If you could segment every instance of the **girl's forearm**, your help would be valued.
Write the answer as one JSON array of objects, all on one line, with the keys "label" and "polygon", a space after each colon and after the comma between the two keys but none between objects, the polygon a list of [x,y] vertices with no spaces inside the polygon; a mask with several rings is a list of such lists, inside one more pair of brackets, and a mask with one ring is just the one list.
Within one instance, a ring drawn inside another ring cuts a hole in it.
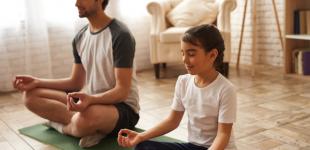
[{"label": "girl's forearm", "polygon": [[167,118],[157,125],[149,130],[146,131],[141,133],[140,134],[142,141],[148,140],[155,137],[163,135],[170,132],[178,127],[180,122],[181,122],[184,112],[180,111],[176,111],[172,110],[170,114]]},{"label": "girl's forearm", "polygon": [[163,135],[172,131],[178,127],[178,124],[175,123],[167,119],[161,122],[161,123],[147,131],[143,132],[140,134],[142,138],[142,141],[145,141],[153,138],[156,137]]}]

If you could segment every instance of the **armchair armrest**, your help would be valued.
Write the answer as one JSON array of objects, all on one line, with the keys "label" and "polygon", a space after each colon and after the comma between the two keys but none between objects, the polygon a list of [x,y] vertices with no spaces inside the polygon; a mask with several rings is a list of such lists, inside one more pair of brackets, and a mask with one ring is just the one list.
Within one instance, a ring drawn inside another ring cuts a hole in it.
[{"label": "armchair armrest", "polygon": [[217,27],[218,27],[220,31],[229,32],[230,32],[230,15],[232,11],[236,8],[237,4],[236,0],[216,0],[217,6],[218,4],[219,9],[218,9],[219,11],[217,19]]},{"label": "armchair armrest", "polygon": [[151,28],[150,34],[153,36],[159,36],[160,32],[167,28],[167,25],[165,17],[167,11],[168,12],[171,8],[167,1],[152,1],[148,3],[147,8],[148,12],[151,14],[151,23],[150,30]]}]

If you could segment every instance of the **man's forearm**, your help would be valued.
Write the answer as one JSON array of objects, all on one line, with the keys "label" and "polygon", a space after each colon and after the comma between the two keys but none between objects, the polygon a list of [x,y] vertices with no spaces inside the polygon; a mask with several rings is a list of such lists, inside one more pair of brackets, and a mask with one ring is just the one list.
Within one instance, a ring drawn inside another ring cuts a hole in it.
[{"label": "man's forearm", "polygon": [[105,92],[96,94],[92,96],[94,98],[91,100],[91,104],[114,104],[122,102],[128,98],[128,95],[129,93],[127,89],[119,88],[120,87],[116,87],[112,89]]},{"label": "man's forearm", "polygon": [[38,87],[42,88],[46,88],[58,90],[65,91],[78,91],[82,89],[84,83],[80,83],[74,82],[69,78],[64,78],[60,79],[37,79],[39,80]]}]

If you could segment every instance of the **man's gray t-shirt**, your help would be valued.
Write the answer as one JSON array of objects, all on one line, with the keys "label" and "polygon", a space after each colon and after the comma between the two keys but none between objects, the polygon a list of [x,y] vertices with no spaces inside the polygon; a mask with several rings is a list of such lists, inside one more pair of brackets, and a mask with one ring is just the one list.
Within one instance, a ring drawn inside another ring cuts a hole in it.
[{"label": "man's gray t-shirt", "polygon": [[73,52],[75,60],[75,63],[81,63],[85,69],[86,75],[86,93],[91,94],[95,94],[104,92],[109,90],[115,87],[116,81],[114,72],[114,68],[133,68],[132,78],[131,83],[130,93],[128,97],[124,102],[134,109],[135,112],[139,113],[139,100],[137,84],[136,76],[134,67],[133,63],[135,51],[135,42],[134,38],[126,26],[126,25],[115,19],[113,19],[110,24],[106,27],[99,31],[94,33],[90,31],[90,27],[88,25],[81,29],[75,37],[73,41]]}]

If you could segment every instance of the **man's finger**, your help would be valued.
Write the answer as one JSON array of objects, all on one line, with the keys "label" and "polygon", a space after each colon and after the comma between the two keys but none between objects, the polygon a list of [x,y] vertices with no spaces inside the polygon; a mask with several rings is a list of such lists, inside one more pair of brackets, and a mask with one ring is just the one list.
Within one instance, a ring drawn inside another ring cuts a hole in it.
[{"label": "man's finger", "polygon": [[15,89],[16,87],[16,83],[17,81],[15,77],[12,79],[12,84]]},{"label": "man's finger", "polygon": [[26,77],[27,76],[20,75],[16,75],[16,77],[14,77],[18,80],[21,79],[25,79]]},{"label": "man's finger", "polygon": [[69,97],[82,98],[84,94],[82,93],[76,92],[71,93],[67,94],[69,95]]}]

